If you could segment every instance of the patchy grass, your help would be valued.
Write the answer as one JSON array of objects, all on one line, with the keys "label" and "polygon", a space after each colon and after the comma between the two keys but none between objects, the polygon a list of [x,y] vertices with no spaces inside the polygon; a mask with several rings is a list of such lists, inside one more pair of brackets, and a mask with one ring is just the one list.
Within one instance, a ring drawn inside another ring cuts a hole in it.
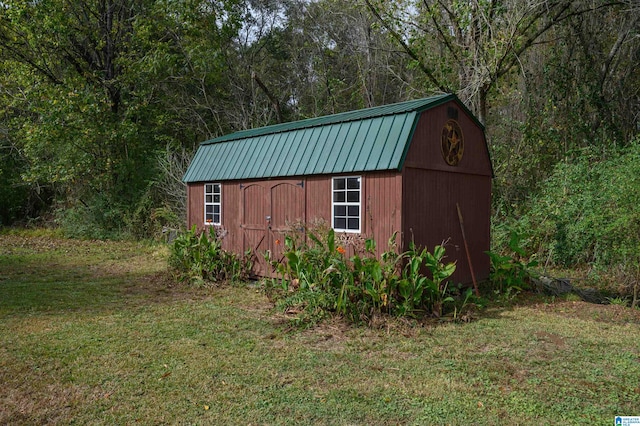
[{"label": "patchy grass", "polygon": [[4,233],[0,239],[0,424],[290,424],[383,425],[412,424],[491,425],[612,424],[615,415],[640,415],[640,311],[618,306],[589,305],[582,302],[537,303],[486,310],[475,322],[414,328],[395,321],[380,329],[353,328],[335,320],[308,331],[288,332],[283,318],[272,312],[266,298],[252,286],[199,289],[173,285],[167,278],[164,247],[126,242],[71,241],[49,234]]}]

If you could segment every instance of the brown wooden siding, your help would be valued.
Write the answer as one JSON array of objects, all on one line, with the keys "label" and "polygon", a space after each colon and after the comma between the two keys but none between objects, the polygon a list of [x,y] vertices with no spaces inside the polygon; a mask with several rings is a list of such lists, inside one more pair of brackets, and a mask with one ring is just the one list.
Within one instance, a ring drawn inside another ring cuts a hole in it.
[{"label": "brown wooden siding", "polygon": [[[462,237],[456,204],[461,208],[473,268],[478,280],[487,279],[489,272],[489,258],[484,252],[490,248],[490,214],[492,169],[483,131],[470,116],[453,101],[423,113],[420,117],[408,152],[403,171],[403,194],[402,198],[403,216],[404,249],[408,249],[408,243],[413,239],[418,246],[426,247],[431,251],[435,245],[447,241],[447,260],[457,262],[457,269],[453,280],[469,284],[472,279]],[[464,155],[457,166],[450,166],[444,160],[441,149],[442,129],[453,111],[464,135]]]},{"label": "brown wooden siding", "polygon": [[402,178],[399,172],[379,172],[365,175],[365,192],[363,196],[363,209],[364,235],[374,238],[377,244],[377,254],[379,255],[386,251],[389,238],[397,231],[396,243],[401,247],[402,231]]},{"label": "brown wooden siding", "polygon": [[[491,176],[492,171],[483,131],[476,124],[466,113],[463,109],[457,107],[456,102],[450,102],[422,114],[418,122],[405,162],[404,167],[411,168],[418,168],[450,172]],[[441,139],[443,126],[449,118],[449,108],[455,108],[458,116],[457,120],[462,130],[464,137],[464,155],[457,166],[451,166],[446,163],[441,153]]]},{"label": "brown wooden siding", "polygon": [[193,183],[188,185],[187,190],[187,224],[190,229],[195,224],[199,230],[202,230],[204,226],[204,183]]},{"label": "brown wooden siding", "polygon": [[[331,180],[333,176],[312,176],[287,180],[262,180],[222,182],[222,214],[223,248],[239,253],[251,249],[258,252],[254,260],[257,264],[255,272],[259,275],[273,275],[261,256],[268,249],[273,259],[281,259],[285,233],[290,223],[299,219],[311,225],[316,221],[322,221],[331,226]],[[348,239],[363,242],[365,238],[372,237],[376,240],[378,255],[387,248],[387,241],[394,232],[398,232],[397,242],[400,246],[402,220],[401,213],[402,181],[401,175],[396,172],[354,173],[348,176],[362,176],[362,234],[347,234]],[[204,228],[203,199],[204,183],[189,184],[188,191],[189,197],[188,226],[196,224],[199,230]],[[346,245],[348,257],[355,253],[352,245]],[[267,215],[272,218],[270,224],[266,219]]]},{"label": "brown wooden siding", "polygon": [[330,227],[331,213],[331,198],[332,194],[331,181],[331,177],[323,176],[310,176],[305,179],[306,195],[306,217],[308,222],[312,223],[316,220],[324,220]]},{"label": "brown wooden siding", "polygon": [[473,267],[477,280],[487,279],[489,272],[489,258],[484,252],[490,248],[490,202],[491,178],[457,173],[447,173],[411,168],[406,168],[404,172],[404,188],[403,197],[405,250],[413,237],[417,245],[428,248],[431,252],[434,246],[446,242],[447,261],[456,261],[457,265],[454,281],[469,284],[472,279],[465,251],[456,205],[460,206],[462,214]]}]

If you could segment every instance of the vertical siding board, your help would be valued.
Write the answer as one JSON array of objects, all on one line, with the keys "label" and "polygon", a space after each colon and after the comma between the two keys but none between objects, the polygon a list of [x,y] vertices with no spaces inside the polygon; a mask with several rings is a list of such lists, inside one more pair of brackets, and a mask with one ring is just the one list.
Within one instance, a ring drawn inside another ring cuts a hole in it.
[{"label": "vertical siding board", "polygon": [[204,183],[193,183],[188,185],[187,191],[188,195],[187,213],[188,219],[187,224],[190,229],[195,224],[198,229],[202,229],[204,225]]},{"label": "vertical siding board", "polygon": [[[492,176],[491,166],[484,138],[484,133],[466,113],[463,109],[459,108],[455,102],[450,102],[423,113],[419,118],[413,138],[411,142],[405,163],[407,167],[421,168],[458,173],[474,174],[486,176]],[[458,121],[462,129],[464,140],[464,154],[458,166],[449,166],[442,157],[441,148],[441,136],[444,125],[449,118],[448,111],[449,107],[458,109]]]},{"label": "vertical siding board", "polygon": [[238,214],[238,185],[232,182],[222,182],[221,207],[222,223],[221,227],[223,231],[222,245],[223,249],[232,251],[238,253],[242,253],[242,247],[237,243],[238,225],[239,227]]},{"label": "vertical siding board", "polygon": [[322,219],[330,226],[331,216],[331,176],[311,176],[306,179],[306,195],[307,217],[307,221],[311,222]]},{"label": "vertical siding board", "polygon": [[377,172],[373,173],[367,173],[365,176],[366,199],[363,207],[363,213],[365,224],[365,231],[366,237],[373,237],[376,242],[376,254],[380,255],[387,250],[387,244],[390,237],[396,232],[400,234],[402,230],[400,227],[401,223],[400,217],[401,213],[401,206],[395,202],[397,198],[401,177],[398,172]]}]

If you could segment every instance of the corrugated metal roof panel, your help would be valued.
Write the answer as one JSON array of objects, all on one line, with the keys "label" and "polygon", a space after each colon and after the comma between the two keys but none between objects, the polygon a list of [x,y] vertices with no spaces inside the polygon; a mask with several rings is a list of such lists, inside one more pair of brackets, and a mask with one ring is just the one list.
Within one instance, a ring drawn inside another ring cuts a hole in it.
[{"label": "corrugated metal roof panel", "polygon": [[217,181],[256,178],[371,171],[401,169],[419,114],[423,111],[453,99],[455,95],[442,95],[428,98],[389,105],[243,131],[224,136],[202,143],[183,179],[187,182]]}]

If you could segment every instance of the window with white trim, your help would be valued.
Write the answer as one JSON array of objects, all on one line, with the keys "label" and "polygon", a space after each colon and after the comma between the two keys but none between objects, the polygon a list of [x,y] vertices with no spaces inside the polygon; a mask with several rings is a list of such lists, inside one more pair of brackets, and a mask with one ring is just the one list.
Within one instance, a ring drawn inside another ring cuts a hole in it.
[{"label": "window with white trim", "polygon": [[210,225],[221,225],[221,183],[209,183],[204,185],[204,207],[205,211],[204,212],[205,224]]},{"label": "window with white trim", "polygon": [[361,176],[349,176],[347,177],[336,177],[332,179],[332,225],[334,230],[338,231],[359,233],[361,230]]}]

